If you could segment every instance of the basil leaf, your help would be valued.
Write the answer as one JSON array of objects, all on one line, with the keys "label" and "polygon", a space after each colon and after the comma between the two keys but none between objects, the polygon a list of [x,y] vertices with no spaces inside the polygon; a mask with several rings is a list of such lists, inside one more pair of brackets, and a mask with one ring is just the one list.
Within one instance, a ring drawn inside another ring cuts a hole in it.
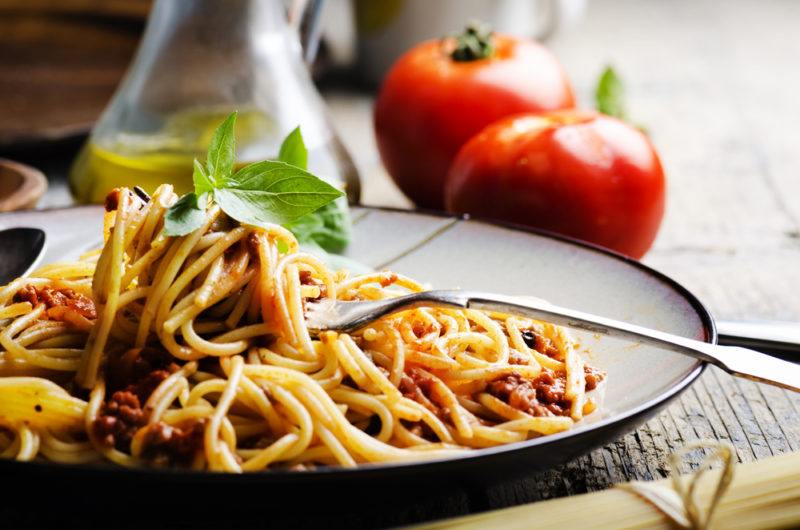
[{"label": "basil leaf", "polygon": [[342,252],[351,239],[352,226],[346,201],[342,199],[338,199],[323,206],[313,213],[304,216],[285,226],[294,233],[300,243],[315,244],[329,252]]},{"label": "basil leaf", "polygon": [[307,170],[308,152],[298,125],[284,140],[279,150],[278,160],[295,166]]},{"label": "basil leaf", "polygon": [[215,186],[211,180],[202,164],[196,159],[194,159],[193,184],[194,182],[195,193],[199,196],[213,192]]},{"label": "basil leaf", "polygon": [[286,224],[316,210],[339,197],[344,196],[342,192],[306,171],[280,161],[262,161],[244,167],[233,176],[224,188],[217,188],[214,192],[214,199],[227,214],[240,222],[263,227],[270,224]]},{"label": "basil leaf", "polygon": [[188,234],[201,227],[206,218],[205,213],[205,207],[207,195],[203,194],[200,198],[194,193],[188,193],[182,197],[172,206],[168,210],[165,216],[164,227],[164,233],[168,236],[182,236]]},{"label": "basil leaf", "polygon": [[233,112],[226,119],[216,130],[213,136],[208,150],[206,166],[207,174],[211,182],[215,186],[223,186],[232,173],[235,159],[235,141],[234,128],[237,116],[237,112]]},{"label": "basil leaf", "polygon": [[285,225],[286,228],[293,232],[299,242],[305,242],[313,240],[311,235],[319,231],[324,230],[324,224],[322,218],[316,213],[329,206],[325,205],[319,210],[303,216]]},{"label": "basil leaf", "polygon": [[624,120],[626,116],[624,101],[624,87],[622,81],[611,66],[607,66],[598,81],[595,93],[596,105],[597,110],[604,114]]},{"label": "basil leaf", "polygon": [[[330,252],[339,252],[345,248],[350,239],[351,225],[346,201],[339,199],[323,206],[315,211],[287,224],[286,227],[294,233],[299,242],[318,247]],[[286,137],[281,146],[278,158],[281,161],[303,169],[307,168],[308,154],[299,125]]]}]

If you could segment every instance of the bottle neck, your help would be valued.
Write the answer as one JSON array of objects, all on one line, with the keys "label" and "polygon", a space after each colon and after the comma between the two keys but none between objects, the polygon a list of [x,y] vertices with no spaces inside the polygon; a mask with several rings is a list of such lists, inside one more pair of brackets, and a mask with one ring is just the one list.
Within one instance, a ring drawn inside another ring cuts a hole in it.
[{"label": "bottle neck", "polygon": [[137,116],[108,116],[109,120],[102,120],[98,129],[117,126],[113,121],[123,120],[135,129],[153,128],[160,118],[188,106],[209,107],[219,106],[243,109],[246,102],[252,102],[258,93],[268,93],[279,80],[274,77],[302,68],[302,55],[296,31],[288,25],[282,0],[157,0],[153,6],[141,44],[117,97],[125,99],[119,104],[135,108],[139,111]]},{"label": "bottle neck", "polygon": [[167,46],[176,46],[201,55],[231,57],[231,53],[246,51],[255,37],[269,35],[296,36],[289,27],[281,0],[193,0],[189,1],[157,0],[153,7],[143,39],[145,45],[151,41],[162,50]]}]

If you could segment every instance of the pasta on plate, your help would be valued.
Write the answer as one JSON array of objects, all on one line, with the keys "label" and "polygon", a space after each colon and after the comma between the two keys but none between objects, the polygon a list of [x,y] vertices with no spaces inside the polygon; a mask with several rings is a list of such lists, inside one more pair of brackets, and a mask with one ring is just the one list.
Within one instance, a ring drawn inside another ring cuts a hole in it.
[{"label": "pasta on plate", "polygon": [[510,315],[458,309],[418,308],[386,316],[354,334],[324,332],[313,338],[304,322],[307,305],[323,298],[346,300],[379,299],[425,289],[415,280],[387,271],[351,277],[344,271],[330,271],[318,257],[299,251],[295,237],[283,227],[258,228],[237,223],[211,204],[202,227],[183,237],[167,237],[162,230],[165,212],[178,198],[166,184],[148,201],[127,189],[116,190],[107,199],[103,247],[73,262],[47,265],[0,288],[0,453],[3,457],[77,463],[109,461],[122,466],[164,466],[234,472],[338,466],[448,458],[476,449],[521,441],[569,429],[597,407],[587,395],[603,378],[603,374],[585,365],[563,328]]}]

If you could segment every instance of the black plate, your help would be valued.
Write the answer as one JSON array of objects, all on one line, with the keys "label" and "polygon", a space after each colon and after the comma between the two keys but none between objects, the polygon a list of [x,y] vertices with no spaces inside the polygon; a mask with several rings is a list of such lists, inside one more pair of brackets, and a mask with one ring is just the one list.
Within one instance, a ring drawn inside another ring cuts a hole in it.
[{"label": "black plate", "polygon": [[[242,518],[265,526],[290,524],[295,527],[368,526],[404,523],[478,509],[485,505],[484,493],[488,487],[564,463],[633,430],[667,404],[699,376],[705,365],[692,359],[647,346],[636,346],[579,334],[579,342],[590,349],[591,362],[609,372],[605,403],[593,421],[567,432],[510,445],[476,451],[465,457],[443,461],[385,465],[365,465],[353,470],[332,468],[303,472],[273,472],[238,475],[30,462],[0,461],[0,472],[15,479],[5,510],[15,517],[25,514],[59,519],[64,512],[48,510],[57,505],[71,513],[124,515],[130,521],[162,514],[163,520],[206,522]],[[712,342],[717,338],[711,315],[693,295],[671,279],[637,262],[596,247],[555,236],[508,226],[425,213],[366,208],[354,210],[355,234],[348,256],[377,269],[385,266],[442,287],[462,287],[513,294],[532,294],[560,304]],[[101,209],[92,207],[0,215],[0,228],[23,225],[44,227],[50,244],[46,260],[81,252],[90,241],[99,240]],[[140,501],[130,506],[127,492],[134,492]]]}]

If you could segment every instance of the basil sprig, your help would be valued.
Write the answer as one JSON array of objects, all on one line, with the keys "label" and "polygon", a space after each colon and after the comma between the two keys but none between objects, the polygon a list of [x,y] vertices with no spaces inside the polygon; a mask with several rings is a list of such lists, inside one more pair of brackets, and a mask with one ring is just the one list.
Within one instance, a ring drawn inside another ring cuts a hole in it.
[{"label": "basil sprig", "polygon": [[[312,247],[317,246],[328,252],[341,252],[346,246],[351,236],[352,226],[346,199],[339,198],[324,205],[315,211],[285,225],[297,237],[298,241]],[[306,169],[308,157],[308,152],[298,126],[285,139],[280,149],[279,160],[301,168]]]},{"label": "basil sprig", "polygon": [[302,169],[307,169],[308,156],[308,152],[303,139],[299,126],[287,135],[282,144],[279,151],[278,160],[293,165]]},{"label": "basil sprig", "polygon": [[237,115],[234,111],[216,130],[211,141],[205,166],[195,159],[193,173],[194,191],[183,196],[168,210],[165,217],[164,234],[170,236],[183,236],[201,227],[205,220],[205,209],[209,200],[213,200],[230,217],[242,223],[264,227],[271,224],[288,225],[324,207],[345,194],[339,190],[305,170],[307,159],[307,152],[298,127],[287,137],[280,150],[280,160],[268,160],[247,165],[234,173],[235,151],[234,127]]}]

